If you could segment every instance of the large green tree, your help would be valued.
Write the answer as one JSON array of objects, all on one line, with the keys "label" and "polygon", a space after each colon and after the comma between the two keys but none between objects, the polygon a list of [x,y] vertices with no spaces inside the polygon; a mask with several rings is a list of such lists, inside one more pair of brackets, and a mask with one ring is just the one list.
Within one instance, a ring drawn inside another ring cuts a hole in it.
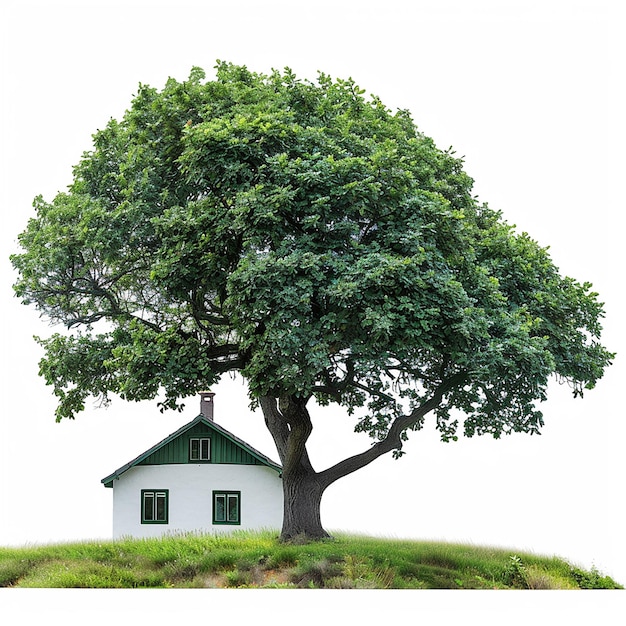
[{"label": "large green tree", "polygon": [[[126,115],[95,134],[93,147],[75,167],[72,186],[49,202],[37,197],[36,214],[19,238],[23,251],[11,259],[20,276],[15,285],[17,296],[69,330],[39,341],[46,350],[39,369],[58,397],[57,419],[73,418],[90,395],[106,400],[111,393],[135,401],[160,397],[165,408],[179,407],[180,400],[217,382],[223,373],[236,370],[246,379],[252,401],[260,406],[282,463],[285,502],[282,538],[327,536],[320,519],[321,496],[328,485],[391,451],[398,456],[408,432],[421,429],[430,413],[444,441],[477,434],[538,433],[543,419],[538,407],[552,375],[571,383],[575,396],[594,386],[613,356],[599,343],[603,310],[590,286],[561,276],[545,249],[472,197],[472,181],[452,151],[442,151],[416,128],[407,111],[392,112],[376,97],[366,98],[353,81],[334,80],[321,73],[315,82],[298,80],[290,70],[263,75],[226,63],[218,63],[215,81],[195,67],[186,82],[170,79],[161,91],[141,84]],[[338,404],[355,414],[356,430],[368,432],[374,440],[366,450],[321,471],[314,470],[306,446],[313,427],[307,407],[314,397],[321,405]]]}]

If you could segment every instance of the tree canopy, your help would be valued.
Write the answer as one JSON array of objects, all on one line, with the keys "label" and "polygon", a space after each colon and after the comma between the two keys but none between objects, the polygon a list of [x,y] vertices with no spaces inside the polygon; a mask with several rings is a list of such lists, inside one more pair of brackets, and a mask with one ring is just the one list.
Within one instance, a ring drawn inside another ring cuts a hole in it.
[{"label": "tree canopy", "polygon": [[[538,433],[543,422],[539,407],[552,375],[570,383],[576,396],[593,387],[614,356],[600,344],[602,306],[590,285],[562,276],[546,251],[525,233],[520,234],[496,212],[472,195],[473,182],[452,150],[441,150],[416,127],[407,110],[392,112],[376,97],[366,97],[352,80],[334,80],[321,72],[315,82],[298,79],[289,69],[265,75],[219,61],[212,81],[197,67],[183,83],[170,78],[162,90],[141,84],[126,114],[93,135],[93,149],[81,156],[70,187],[50,201],[35,199],[36,215],[18,239],[24,251],[11,257],[20,276],[15,285],[17,296],[69,330],[38,341],[46,348],[40,371],[58,396],[57,419],[76,416],[90,395],[106,400],[113,393],[131,401],[161,397],[164,408],[178,407],[181,399],[215,383],[227,371],[238,371],[246,379],[252,397],[271,417],[270,397],[292,432],[289,406],[303,406],[313,397],[321,404],[337,403],[355,414],[357,430],[369,432],[384,450],[399,453],[407,431],[421,428],[431,410],[443,440],[474,434]],[[282,458],[286,443],[273,431]]]}]

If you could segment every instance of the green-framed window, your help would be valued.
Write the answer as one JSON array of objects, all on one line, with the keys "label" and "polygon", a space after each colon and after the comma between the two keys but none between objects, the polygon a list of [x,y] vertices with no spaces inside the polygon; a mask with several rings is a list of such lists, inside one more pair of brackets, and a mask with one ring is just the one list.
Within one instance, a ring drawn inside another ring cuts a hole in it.
[{"label": "green-framed window", "polygon": [[169,510],[169,490],[165,489],[146,490],[141,490],[141,524],[168,524]]},{"label": "green-framed window", "polygon": [[230,524],[237,525],[241,523],[241,491],[213,491],[213,524]]},{"label": "green-framed window", "polygon": [[191,438],[189,441],[189,461],[210,461],[210,438]]}]

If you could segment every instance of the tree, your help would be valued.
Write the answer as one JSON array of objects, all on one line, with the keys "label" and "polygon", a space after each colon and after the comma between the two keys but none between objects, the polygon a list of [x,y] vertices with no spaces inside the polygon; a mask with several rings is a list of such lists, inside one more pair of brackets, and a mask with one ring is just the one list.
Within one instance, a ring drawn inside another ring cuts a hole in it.
[{"label": "tree", "polygon": [[[184,83],[170,79],[161,91],[142,84],[121,121],[112,120],[94,135],[94,146],[75,167],[72,186],[49,202],[36,198],[36,214],[19,238],[23,252],[11,257],[19,276],[14,288],[21,299],[69,330],[39,341],[46,350],[39,371],[58,397],[57,420],[76,416],[89,396],[107,401],[112,393],[133,401],[162,397],[161,408],[178,408],[182,399],[214,384],[225,372],[238,371],[247,380],[251,401],[261,408],[283,466],[285,505],[282,538],[327,536],[320,519],[320,498],[330,484],[391,451],[398,457],[409,432],[421,429],[430,413],[444,442],[478,434],[539,433],[543,420],[537,404],[544,399],[552,375],[570,383],[576,396],[593,387],[614,356],[599,343],[603,308],[589,284],[562,277],[545,250],[471,195],[473,182],[452,150],[442,151],[416,128],[407,111],[390,112],[377,97],[366,98],[352,80],[334,80],[321,73],[316,82],[298,80],[290,70],[261,75],[239,66],[218,62],[216,79],[209,82],[197,67]],[[314,471],[306,445],[313,427],[307,406],[313,398],[324,407],[334,402],[355,415],[356,430],[370,433],[374,442],[366,450],[322,471]]]}]

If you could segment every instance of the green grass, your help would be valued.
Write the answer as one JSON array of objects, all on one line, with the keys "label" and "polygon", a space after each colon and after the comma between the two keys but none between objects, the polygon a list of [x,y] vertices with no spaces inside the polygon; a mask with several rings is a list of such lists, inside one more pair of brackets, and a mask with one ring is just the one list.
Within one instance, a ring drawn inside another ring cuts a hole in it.
[{"label": "green grass", "polygon": [[10,548],[0,548],[0,587],[172,588],[239,587],[272,588],[405,589],[624,589],[621,585],[594,569],[586,571],[572,565],[563,559],[485,547],[343,535],[322,542],[281,544],[273,532],[241,532],[230,535],[186,535],[146,540],[132,539]]}]

